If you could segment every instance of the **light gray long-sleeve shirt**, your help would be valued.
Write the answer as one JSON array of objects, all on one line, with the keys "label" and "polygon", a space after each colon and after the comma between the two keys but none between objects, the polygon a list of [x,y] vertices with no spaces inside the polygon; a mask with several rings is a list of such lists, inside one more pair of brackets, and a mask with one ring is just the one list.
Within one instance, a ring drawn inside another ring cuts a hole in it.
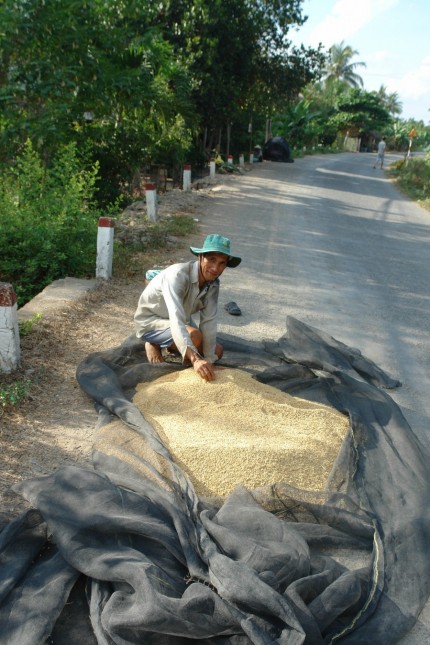
[{"label": "light gray long-sleeve shirt", "polygon": [[220,284],[218,279],[200,289],[198,282],[198,260],[184,263],[177,263],[163,270],[151,280],[141,295],[134,318],[137,328],[136,335],[140,338],[146,331],[171,329],[173,341],[184,359],[188,346],[195,350],[186,328],[186,324],[191,321],[192,314],[199,312],[200,316],[199,328],[203,336],[203,356],[212,363],[218,359],[215,353],[217,326],[217,312],[219,289]]}]

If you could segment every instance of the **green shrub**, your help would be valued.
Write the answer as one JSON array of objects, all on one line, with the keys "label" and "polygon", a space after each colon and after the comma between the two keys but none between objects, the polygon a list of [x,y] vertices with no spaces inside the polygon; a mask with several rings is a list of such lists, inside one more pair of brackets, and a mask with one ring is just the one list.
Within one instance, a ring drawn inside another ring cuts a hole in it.
[{"label": "green shrub", "polygon": [[12,382],[13,383],[4,384],[0,382],[0,417],[1,417],[5,408],[10,405],[15,406],[28,397],[31,385],[31,381],[28,379],[24,379],[24,380]]},{"label": "green shrub", "polygon": [[64,146],[50,168],[46,169],[29,141],[16,165],[5,170],[0,180],[0,237],[4,251],[0,256],[0,280],[12,283],[17,294],[19,306],[23,305],[53,280],[70,275],[82,277],[94,271],[96,252],[97,228],[99,214],[94,205],[93,199],[97,177],[97,166],[87,169],[78,156],[75,144]]},{"label": "green shrub", "polygon": [[430,159],[422,157],[400,160],[390,165],[390,172],[397,180],[399,187],[412,198],[422,202],[427,206],[430,204]]},{"label": "green shrub", "polygon": [[22,338],[28,335],[43,317],[42,313],[37,313],[27,320],[19,321],[18,322],[20,337]]}]

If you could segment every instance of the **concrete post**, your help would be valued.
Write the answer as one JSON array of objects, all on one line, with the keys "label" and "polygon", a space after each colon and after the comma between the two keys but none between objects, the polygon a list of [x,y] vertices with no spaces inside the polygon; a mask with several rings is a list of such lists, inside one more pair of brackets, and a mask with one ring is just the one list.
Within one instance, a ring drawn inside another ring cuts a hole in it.
[{"label": "concrete post", "polygon": [[184,165],[183,168],[183,191],[187,191],[191,189],[191,165]]},{"label": "concrete post", "polygon": [[253,164],[254,160],[254,156],[253,152],[251,152],[249,158],[249,163],[252,164]]},{"label": "concrete post", "polygon": [[96,278],[110,279],[112,276],[113,250],[114,230],[114,219],[107,217],[100,217],[98,221],[97,251],[96,274]]},{"label": "concrete post", "polygon": [[11,284],[0,281],[0,372],[8,373],[14,370],[19,366],[20,358],[20,342],[17,312],[17,300],[15,292]]},{"label": "concrete post", "polygon": [[145,184],[146,203],[147,209],[147,213],[150,220],[154,222],[157,221],[157,199],[156,188],[154,184],[150,183]]},{"label": "concrete post", "polygon": [[239,155],[239,166],[242,168],[244,168],[244,155],[242,151]]},{"label": "concrete post", "polygon": [[216,171],[216,163],[214,159],[212,157],[210,160],[210,180],[215,179]]},{"label": "concrete post", "polygon": [[233,164],[233,155],[229,154],[227,159],[228,163]]}]

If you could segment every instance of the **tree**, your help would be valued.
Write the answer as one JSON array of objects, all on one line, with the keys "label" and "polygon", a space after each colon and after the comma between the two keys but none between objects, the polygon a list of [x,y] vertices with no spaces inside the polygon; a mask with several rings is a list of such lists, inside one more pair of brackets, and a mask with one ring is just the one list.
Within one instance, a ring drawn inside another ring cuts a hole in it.
[{"label": "tree", "polygon": [[1,42],[0,47],[0,162],[14,161],[28,137],[48,166],[60,145],[75,142],[90,162],[98,162],[104,191],[112,186],[113,196],[126,188],[135,172],[145,163],[182,163],[203,131],[227,131],[234,123],[237,134],[236,146],[246,132],[251,115],[268,116],[296,95],[305,84],[319,77],[323,56],[319,49],[291,48],[287,30],[303,23],[300,0],[125,0],[4,0],[0,5]]},{"label": "tree", "polygon": [[329,51],[329,61],[325,71],[326,72],[325,81],[328,84],[338,84],[340,81],[349,86],[356,87],[363,87],[363,79],[354,71],[358,67],[366,67],[365,62],[351,62],[351,59],[360,53],[342,41],[341,43],[332,45]]},{"label": "tree", "polygon": [[329,118],[329,125],[335,125],[339,131],[349,131],[351,135],[359,136],[369,131],[382,131],[391,124],[392,120],[389,113],[382,103],[380,98],[373,92],[367,92],[358,88],[353,88],[339,96],[337,103],[335,113]]},{"label": "tree", "polygon": [[303,98],[298,101],[290,105],[286,113],[277,115],[274,119],[273,128],[273,132],[274,136],[280,135],[285,137],[292,146],[300,148],[304,146],[314,145],[318,144],[319,140],[320,129],[318,121],[319,113],[312,110],[311,103],[308,99]]},{"label": "tree", "polygon": [[296,25],[300,26],[304,21],[301,15],[301,0],[208,0],[177,0],[173,2],[166,1],[163,17],[165,34],[178,52],[185,52],[187,64],[193,79],[193,96],[197,110],[202,120],[202,131],[208,132],[208,140],[217,144],[221,128],[224,132],[235,124],[235,135],[247,135],[248,123],[254,116],[254,121],[265,117],[284,107],[286,103],[296,96],[302,87],[319,76],[324,57],[320,49],[292,48],[288,38],[288,30]]},{"label": "tree", "polygon": [[98,160],[103,181],[100,186],[125,187],[144,158],[153,160],[159,154],[165,155],[164,142],[170,141],[170,155],[183,152],[190,146],[193,130],[197,121],[191,98],[191,81],[186,68],[175,55],[172,47],[155,24],[158,3],[133,0],[113,2],[109,0],[50,0],[6,0],[0,8],[0,21],[3,33],[1,56],[0,99],[3,106],[1,126],[2,141],[0,156],[5,160],[15,157],[29,135],[36,150],[43,151],[44,160],[49,164],[59,146],[70,141],[76,141],[94,162]]},{"label": "tree", "polygon": [[387,88],[382,84],[376,94],[381,100],[383,104],[392,116],[397,115],[401,115],[403,107],[397,92],[388,93]]}]

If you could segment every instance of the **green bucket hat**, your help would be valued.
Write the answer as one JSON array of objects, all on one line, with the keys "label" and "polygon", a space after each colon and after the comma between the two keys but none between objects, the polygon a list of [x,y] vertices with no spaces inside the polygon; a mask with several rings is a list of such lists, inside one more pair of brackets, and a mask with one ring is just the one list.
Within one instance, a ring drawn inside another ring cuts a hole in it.
[{"label": "green bucket hat", "polygon": [[228,267],[233,268],[238,266],[241,262],[241,258],[231,254],[230,245],[230,241],[229,239],[218,234],[211,234],[206,237],[202,248],[190,247],[190,251],[196,256],[207,253],[214,252],[223,254],[229,257],[227,264]]}]

